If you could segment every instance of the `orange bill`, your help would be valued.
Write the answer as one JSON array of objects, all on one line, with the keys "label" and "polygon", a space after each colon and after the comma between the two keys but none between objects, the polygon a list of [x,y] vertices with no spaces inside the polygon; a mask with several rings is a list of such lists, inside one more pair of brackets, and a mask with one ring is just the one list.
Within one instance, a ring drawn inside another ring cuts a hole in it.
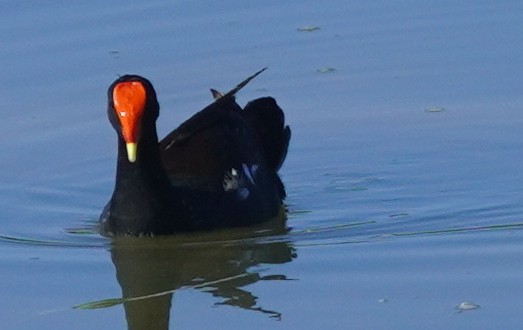
[{"label": "orange bill", "polygon": [[141,82],[133,81],[118,83],[113,90],[113,98],[114,108],[119,119],[122,129],[122,134],[127,146],[127,155],[130,162],[134,162],[136,159],[137,143],[139,131],[139,123],[145,109],[146,97],[146,92],[145,88]]}]

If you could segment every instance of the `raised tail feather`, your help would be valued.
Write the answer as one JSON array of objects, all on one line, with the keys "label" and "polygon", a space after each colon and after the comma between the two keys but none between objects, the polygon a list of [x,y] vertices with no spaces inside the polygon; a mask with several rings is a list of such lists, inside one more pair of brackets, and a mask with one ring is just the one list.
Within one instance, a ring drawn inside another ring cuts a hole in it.
[{"label": "raised tail feather", "polygon": [[244,87],[252,80],[267,69],[267,67],[265,67],[260,70],[254,74],[250,76],[240,83],[234,88],[228,92],[224,94],[220,93],[213,89],[211,89],[211,92],[217,103],[221,100],[226,100],[230,97],[234,97],[236,93],[242,89]]},{"label": "raised tail feather", "polygon": [[285,125],[284,113],[272,97],[263,97],[252,101],[247,104],[243,111],[243,116],[257,132],[263,146],[268,166],[275,171],[278,171],[286,157],[291,134],[290,127]]},{"label": "raised tail feather", "polygon": [[[258,134],[262,143],[268,166],[275,171],[279,170],[285,160],[291,135],[290,126],[285,126],[284,115],[283,111],[272,97],[263,97],[249,102],[241,113],[253,128],[254,127]],[[230,91],[224,94],[214,89],[210,89],[215,102],[226,102],[232,98],[234,98],[236,93],[248,84],[252,80],[268,68],[266,67],[247,78]]]}]

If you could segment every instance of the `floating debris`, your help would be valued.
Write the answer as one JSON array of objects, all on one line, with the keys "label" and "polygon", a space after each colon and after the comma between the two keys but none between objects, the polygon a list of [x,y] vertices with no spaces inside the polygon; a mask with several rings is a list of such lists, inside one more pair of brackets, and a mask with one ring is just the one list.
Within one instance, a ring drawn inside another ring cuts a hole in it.
[{"label": "floating debris", "polygon": [[388,301],[388,299],[384,298],[380,298],[382,299],[378,299],[378,303],[387,303]]},{"label": "floating debris", "polygon": [[459,311],[459,312],[473,310],[480,308],[480,305],[470,302],[461,302],[460,304],[456,306],[456,309],[460,310]]},{"label": "floating debris", "polygon": [[410,214],[406,212],[401,212],[403,213],[398,213],[390,214],[389,216],[390,218],[401,217],[407,216]]},{"label": "floating debris", "polygon": [[319,30],[321,28],[318,26],[307,26],[298,28],[296,29],[300,32],[311,32]]},{"label": "floating debris", "polygon": [[336,69],[331,67],[323,67],[325,68],[321,68],[317,70],[317,72],[322,73],[331,73],[336,71]]},{"label": "floating debris", "polygon": [[67,232],[67,233],[77,235],[94,235],[98,234],[98,231],[96,229],[92,228],[72,228],[64,230]]},{"label": "floating debris", "polygon": [[84,303],[73,306],[73,309],[88,310],[106,308],[111,307],[122,304],[126,301],[122,298],[110,298],[112,299],[107,299],[96,301]]},{"label": "floating debris", "polygon": [[442,107],[433,107],[425,109],[425,112],[433,113],[440,112],[444,112],[446,109]]},{"label": "floating debris", "polygon": [[111,50],[108,52],[111,57],[115,59],[119,59],[120,57],[120,51],[118,50]]}]

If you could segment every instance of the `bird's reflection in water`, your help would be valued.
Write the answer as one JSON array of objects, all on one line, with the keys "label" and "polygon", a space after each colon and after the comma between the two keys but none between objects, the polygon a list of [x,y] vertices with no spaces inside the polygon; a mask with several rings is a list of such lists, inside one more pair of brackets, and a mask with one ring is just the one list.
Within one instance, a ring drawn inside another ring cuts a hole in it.
[{"label": "bird's reflection in water", "polygon": [[243,287],[261,280],[287,280],[286,276],[282,274],[260,275],[257,265],[263,264],[270,268],[270,264],[280,264],[289,262],[296,256],[291,244],[285,241],[285,218],[274,220],[254,228],[235,229],[203,234],[192,234],[154,238],[119,238],[114,240],[111,250],[113,262],[116,268],[117,278],[122,290],[125,312],[129,329],[168,329],[172,295],[175,290],[181,288],[192,288],[210,293],[221,300],[215,304],[233,306],[266,313],[273,317],[279,318],[281,313],[260,307],[257,297]]}]

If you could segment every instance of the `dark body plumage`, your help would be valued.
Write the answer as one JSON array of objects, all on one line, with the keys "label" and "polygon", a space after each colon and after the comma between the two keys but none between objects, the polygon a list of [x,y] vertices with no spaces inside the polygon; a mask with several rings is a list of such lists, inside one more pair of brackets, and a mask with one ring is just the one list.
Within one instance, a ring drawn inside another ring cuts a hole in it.
[{"label": "dark body plumage", "polygon": [[[108,116],[118,135],[118,154],[116,180],[114,192],[101,217],[102,232],[107,235],[158,235],[189,231],[248,225],[268,220],[281,212],[285,191],[277,172],[285,158],[290,138],[290,128],[284,125],[284,115],[272,97],[253,99],[243,110],[235,101],[234,94],[259,72],[231,91],[191,117],[158,143],[155,123],[159,113],[159,107],[153,87],[149,81],[139,76],[126,75],[116,80],[109,89]],[[123,82],[137,82],[145,87],[146,97],[144,110],[138,125],[137,153],[135,162],[129,162],[122,130],[113,99],[114,87]]]}]

